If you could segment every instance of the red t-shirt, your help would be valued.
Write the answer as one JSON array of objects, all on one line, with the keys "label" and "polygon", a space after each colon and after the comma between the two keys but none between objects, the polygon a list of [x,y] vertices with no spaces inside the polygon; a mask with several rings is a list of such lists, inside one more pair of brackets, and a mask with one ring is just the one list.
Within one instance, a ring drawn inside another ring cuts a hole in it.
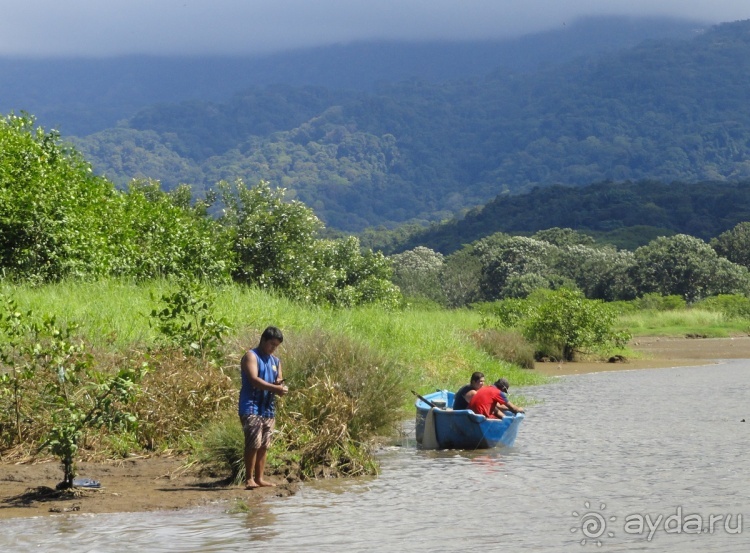
[{"label": "red t-shirt", "polygon": [[481,387],[470,401],[468,406],[474,413],[483,415],[489,418],[496,418],[494,415],[494,408],[496,404],[506,404],[506,401],[502,397],[500,390],[493,385]]}]

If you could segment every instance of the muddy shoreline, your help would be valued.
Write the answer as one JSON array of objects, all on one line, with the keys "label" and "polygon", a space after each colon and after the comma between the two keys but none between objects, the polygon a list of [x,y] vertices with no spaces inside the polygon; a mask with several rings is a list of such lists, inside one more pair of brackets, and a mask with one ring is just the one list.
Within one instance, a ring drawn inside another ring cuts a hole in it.
[{"label": "muddy shoreline", "polygon": [[[62,471],[56,460],[39,461],[32,464],[0,463],[0,519],[20,517],[57,516],[79,513],[96,514],[100,513],[172,510],[220,503],[226,509],[250,506],[269,497],[291,495],[297,491],[300,482],[290,482],[280,476],[269,477],[278,486],[247,491],[218,477],[199,473],[194,467],[186,467],[187,458],[179,456],[162,456],[139,457],[102,463],[79,463],[79,477],[100,481],[100,489],[78,488],[66,494],[55,493],[54,486],[61,479]],[[750,359],[750,336],[714,339],[660,338],[636,338],[630,344],[640,357],[616,363],[538,363],[534,369],[544,374],[556,376],[615,370],[628,370],[711,364],[723,359]]]}]

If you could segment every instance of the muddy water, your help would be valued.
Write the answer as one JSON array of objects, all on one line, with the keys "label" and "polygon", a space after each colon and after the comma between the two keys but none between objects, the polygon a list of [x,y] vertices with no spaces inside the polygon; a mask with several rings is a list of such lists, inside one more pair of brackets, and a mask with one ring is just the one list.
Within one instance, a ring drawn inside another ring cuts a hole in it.
[{"label": "muddy water", "polygon": [[310,484],[294,497],[272,500],[250,513],[228,514],[225,506],[185,512],[86,516],[2,521],[0,551],[160,552],[273,550],[278,551],[454,551],[463,549],[493,551],[578,551],[747,552],[750,545],[750,362],[737,360],[710,366],[565,376],[553,384],[526,390],[525,395],[542,401],[530,409],[514,448],[479,452],[428,452],[417,450],[408,434],[401,445],[382,452],[382,473],[378,478]]}]

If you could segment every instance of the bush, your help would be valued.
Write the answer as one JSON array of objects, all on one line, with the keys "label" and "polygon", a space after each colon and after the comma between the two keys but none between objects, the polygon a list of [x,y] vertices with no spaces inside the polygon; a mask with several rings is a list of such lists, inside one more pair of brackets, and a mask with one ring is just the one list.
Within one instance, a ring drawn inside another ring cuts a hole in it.
[{"label": "bush", "polygon": [[[268,462],[271,467],[295,465],[304,477],[313,477],[322,473],[355,475],[376,473],[377,467],[368,447],[371,440],[397,427],[401,420],[401,407],[405,400],[406,392],[402,384],[402,368],[368,347],[345,336],[314,331],[296,336],[287,334],[283,345],[282,364],[290,392],[282,398],[277,398],[277,435],[269,452]],[[205,427],[200,438],[200,458],[203,463],[230,470],[234,479],[240,482],[244,477],[242,454],[244,446],[241,429],[235,413],[231,413]]]},{"label": "bush", "polygon": [[529,317],[522,322],[523,333],[526,338],[534,342],[542,349],[567,361],[572,361],[577,353],[590,349],[604,347],[623,347],[629,338],[628,334],[615,332],[613,328],[617,313],[601,300],[587,300],[581,292],[567,289],[542,293],[537,293],[533,299],[535,306]]},{"label": "bush", "polygon": [[707,298],[695,304],[695,307],[705,309],[709,311],[721,313],[731,319],[750,319],[750,298],[740,295],[720,295]]},{"label": "bush", "polygon": [[632,301],[636,309],[645,310],[666,311],[682,309],[686,307],[687,303],[682,296],[674,295],[670,295],[664,296],[658,293],[648,293]]},{"label": "bush", "polygon": [[164,348],[150,353],[149,360],[151,370],[143,379],[141,392],[136,398],[132,409],[139,423],[135,433],[141,447],[153,449],[159,446],[174,446],[184,437],[199,430],[206,422],[219,417],[229,409],[237,406],[236,385],[220,366],[205,361],[198,357],[186,355],[180,348]]},{"label": "bush", "polygon": [[401,407],[405,401],[406,391],[402,385],[404,368],[371,348],[342,335],[332,335],[317,330],[294,338],[287,354],[287,372],[292,392],[282,401],[282,432],[287,442],[300,453],[300,465],[304,474],[311,475],[321,464],[346,474],[373,473],[377,469],[366,445],[375,437],[393,431],[401,422]]}]

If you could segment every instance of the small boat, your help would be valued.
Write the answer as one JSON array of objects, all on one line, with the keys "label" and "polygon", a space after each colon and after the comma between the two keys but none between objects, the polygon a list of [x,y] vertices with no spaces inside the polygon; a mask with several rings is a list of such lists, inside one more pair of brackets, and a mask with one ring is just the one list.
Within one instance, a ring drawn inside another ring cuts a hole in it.
[{"label": "small boat", "polygon": [[470,450],[492,448],[500,444],[510,447],[514,444],[521,423],[526,416],[522,413],[506,415],[502,420],[491,419],[467,409],[454,411],[451,409],[455,393],[442,390],[423,396],[418,396],[416,403],[416,440],[423,449],[465,449]]}]

